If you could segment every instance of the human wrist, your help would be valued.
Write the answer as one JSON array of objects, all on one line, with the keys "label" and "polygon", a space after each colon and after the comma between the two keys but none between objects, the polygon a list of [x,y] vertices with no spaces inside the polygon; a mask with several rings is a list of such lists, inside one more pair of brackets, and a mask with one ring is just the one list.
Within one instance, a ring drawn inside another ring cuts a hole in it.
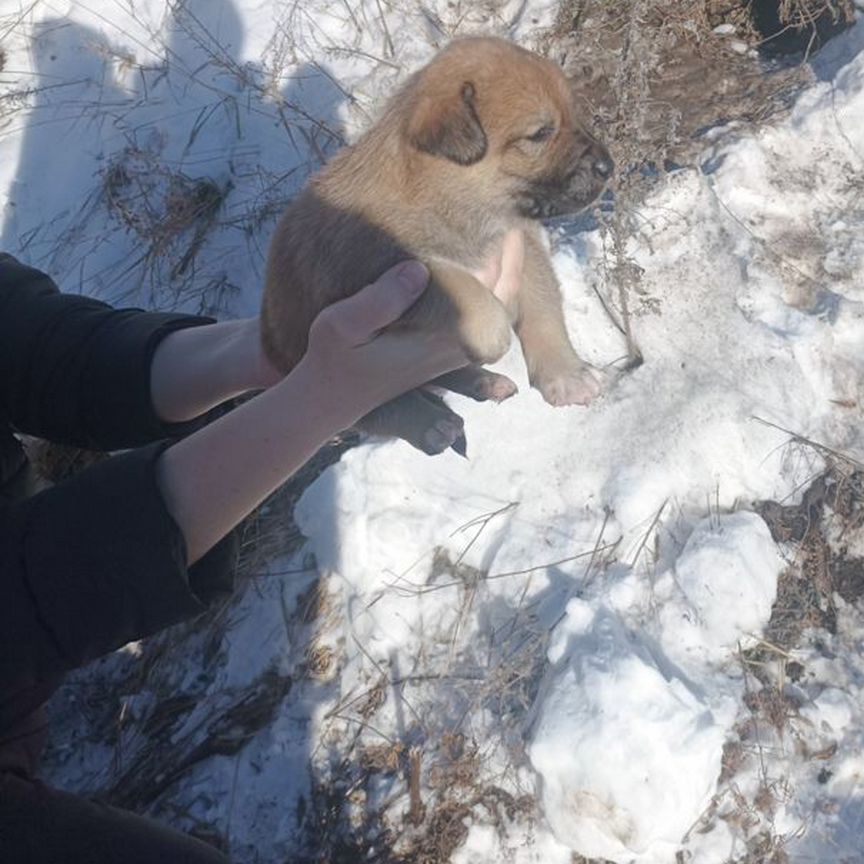
[{"label": "human wrist", "polygon": [[[364,386],[358,386],[314,354],[308,352],[282,381],[294,392],[302,394],[302,409],[307,412],[311,420],[329,436],[349,428],[384,399],[375,402]],[[271,389],[277,390],[283,386],[281,382]]]},{"label": "human wrist", "polygon": [[229,396],[235,396],[248,391],[265,389],[278,381],[282,377],[270,363],[263,351],[260,334],[260,322],[258,318],[250,318],[221,323],[215,326],[222,328],[221,338],[215,348],[214,367],[221,376],[220,388]]}]

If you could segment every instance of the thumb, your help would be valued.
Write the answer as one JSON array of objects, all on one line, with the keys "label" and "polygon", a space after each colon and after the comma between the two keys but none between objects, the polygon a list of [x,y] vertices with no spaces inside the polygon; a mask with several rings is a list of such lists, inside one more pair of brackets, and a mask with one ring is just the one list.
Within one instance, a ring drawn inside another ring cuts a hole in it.
[{"label": "thumb", "polygon": [[421,295],[428,285],[429,271],[421,262],[410,259],[394,266],[375,281],[352,296],[330,308],[343,317],[358,345],[374,337],[378,331],[397,320]]}]

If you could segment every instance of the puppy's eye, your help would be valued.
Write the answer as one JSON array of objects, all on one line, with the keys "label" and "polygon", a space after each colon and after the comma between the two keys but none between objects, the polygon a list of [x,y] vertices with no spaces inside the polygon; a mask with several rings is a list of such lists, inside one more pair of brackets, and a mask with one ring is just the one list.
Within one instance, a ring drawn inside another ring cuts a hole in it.
[{"label": "puppy's eye", "polygon": [[547,140],[552,137],[555,132],[555,128],[553,124],[546,124],[527,136],[525,136],[526,140],[536,143],[539,143]]}]

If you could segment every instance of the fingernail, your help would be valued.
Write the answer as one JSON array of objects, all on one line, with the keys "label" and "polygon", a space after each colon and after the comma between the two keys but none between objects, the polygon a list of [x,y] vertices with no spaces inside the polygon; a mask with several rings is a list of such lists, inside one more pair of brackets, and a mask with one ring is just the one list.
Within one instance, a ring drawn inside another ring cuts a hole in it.
[{"label": "fingernail", "polygon": [[429,278],[429,272],[427,267],[419,261],[413,260],[409,260],[399,265],[397,272],[397,276],[406,288],[410,291],[419,294],[426,288]]}]

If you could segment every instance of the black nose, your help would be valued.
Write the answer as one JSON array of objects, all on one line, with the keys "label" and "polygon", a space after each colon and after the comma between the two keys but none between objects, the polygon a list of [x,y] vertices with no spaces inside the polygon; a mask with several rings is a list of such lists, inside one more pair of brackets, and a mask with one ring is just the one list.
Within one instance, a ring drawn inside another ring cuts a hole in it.
[{"label": "black nose", "polygon": [[592,164],[593,173],[598,177],[604,180],[608,180],[614,172],[614,164],[611,158],[597,158]]}]

